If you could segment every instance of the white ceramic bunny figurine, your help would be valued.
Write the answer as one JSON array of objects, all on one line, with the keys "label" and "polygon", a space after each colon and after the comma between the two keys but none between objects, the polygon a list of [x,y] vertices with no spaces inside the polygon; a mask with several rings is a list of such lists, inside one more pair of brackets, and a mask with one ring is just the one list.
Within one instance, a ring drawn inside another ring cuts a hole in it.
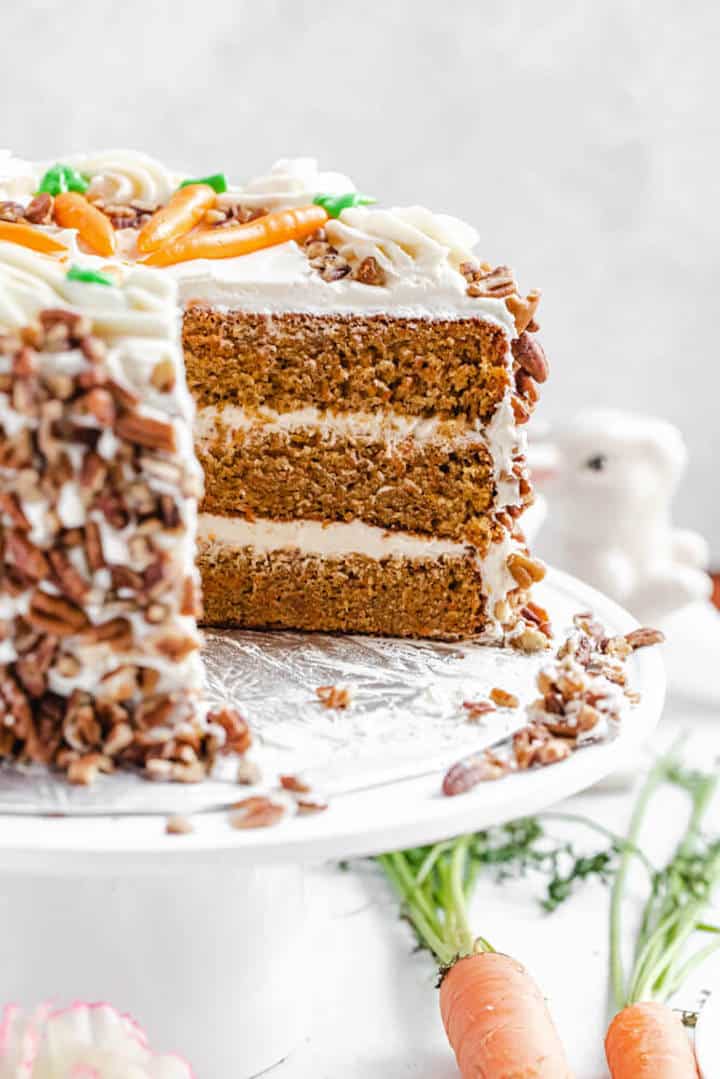
[{"label": "white ceramic bunny figurine", "polygon": [[620,602],[642,622],[653,624],[687,604],[709,597],[710,581],[704,570],[708,556],[707,545],[699,534],[673,528],[670,513],[671,500],[686,466],[687,451],[679,431],[666,421],[619,411],[596,409],[579,412],[571,423],[552,429],[551,440],[555,455],[554,468],[540,485],[549,498],[556,564]]}]

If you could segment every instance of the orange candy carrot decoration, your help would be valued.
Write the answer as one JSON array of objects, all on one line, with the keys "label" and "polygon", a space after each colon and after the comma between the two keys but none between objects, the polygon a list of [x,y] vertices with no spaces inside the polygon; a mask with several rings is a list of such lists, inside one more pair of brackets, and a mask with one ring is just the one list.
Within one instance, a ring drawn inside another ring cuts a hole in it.
[{"label": "orange candy carrot decoration", "polygon": [[115,233],[110,220],[81,194],[74,192],[62,192],[55,197],[54,208],[55,222],[62,227],[76,229],[81,240],[97,254],[107,257],[115,253],[116,247]]},{"label": "orange candy carrot decoration", "polygon": [[214,206],[217,198],[215,190],[207,184],[199,183],[182,187],[174,193],[167,204],[155,212],[140,230],[137,239],[137,249],[142,254],[149,254],[185,235],[201,220],[205,212]]},{"label": "orange candy carrot decoration", "polygon": [[165,266],[193,259],[215,259],[239,256],[292,240],[300,240],[310,235],[329,219],[325,209],[315,204],[303,207],[272,212],[245,224],[213,228],[196,229],[153,253],[143,261],[148,265]]},{"label": "orange candy carrot decoration", "polygon": [[440,1010],[448,1039],[455,1052],[461,1076],[465,1079],[498,1079],[523,1076],[535,1079],[572,1079],[569,1065],[542,993],[522,965],[508,956],[493,952],[484,952],[458,959],[444,977],[440,989]]},{"label": "orange candy carrot decoration", "polygon": [[62,243],[46,232],[29,224],[0,221],[0,240],[8,241],[42,253],[51,254],[67,253],[67,247]]}]

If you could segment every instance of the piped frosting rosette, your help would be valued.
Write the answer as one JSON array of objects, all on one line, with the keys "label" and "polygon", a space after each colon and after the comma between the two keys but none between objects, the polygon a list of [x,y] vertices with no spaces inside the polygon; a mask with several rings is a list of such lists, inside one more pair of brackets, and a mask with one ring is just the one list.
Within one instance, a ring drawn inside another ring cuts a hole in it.
[{"label": "piped frosting rosette", "polygon": [[135,1021],[107,1004],[93,1004],[78,1002],[65,1009],[56,1010],[44,1005],[29,1015],[15,1005],[5,1007],[0,1024],[0,1079],[193,1079],[193,1073],[188,1063],[176,1055],[154,1053],[150,1048],[145,1034]]}]

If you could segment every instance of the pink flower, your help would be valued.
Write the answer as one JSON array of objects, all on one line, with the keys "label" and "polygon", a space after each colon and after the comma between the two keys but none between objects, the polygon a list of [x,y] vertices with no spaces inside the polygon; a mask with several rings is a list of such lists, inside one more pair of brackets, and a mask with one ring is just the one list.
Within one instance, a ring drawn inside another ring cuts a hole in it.
[{"label": "pink flower", "polygon": [[132,1018],[120,1013],[108,1004],[76,1002],[68,1008],[56,1010],[45,1004],[31,1014],[26,1014],[14,1004],[5,1008],[0,1021],[0,1079],[54,1079],[57,1075],[73,1079],[193,1079],[193,1074],[188,1064],[178,1056],[155,1054],[150,1050],[145,1033]]}]

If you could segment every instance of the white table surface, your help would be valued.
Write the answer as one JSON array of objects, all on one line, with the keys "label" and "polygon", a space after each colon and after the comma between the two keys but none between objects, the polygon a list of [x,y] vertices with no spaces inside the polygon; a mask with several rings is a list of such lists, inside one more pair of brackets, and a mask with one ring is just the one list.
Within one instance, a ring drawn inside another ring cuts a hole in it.
[{"label": "white table surface", "polygon": [[[308,994],[312,1007],[307,1039],[289,1059],[267,1073],[275,1079],[398,1079],[405,1077],[451,1079],[458,1074],[441,1026],[434,982],[436,971],[429,954],[415,952],[411,929],[397,918],[397,902],[374,866],[357,862],[346,873],[333,866],[312,870],[307,878],[313,916],[312,951],[308,964]],[[602,1045],[608,1016],[607,965],[608,890],[601,884],[590,882],[552,916],[541,913],[536,899],[543,885],[519,879],[500,884],[480,882],[472,909],[472,924],[498,948],[518,957],[536,977],[548,998],[577,1079],[603,1079],[606,1075]],[[708,709],[671,698],[654,745],[667,745],[680,729],[692,729],[691,752],[703,760],[720,756],[720,717]],[[585,814],[613,829],[624,830],[632,802],[632,791],[627,781],[618,789],[608,789],[611,783],[562,803],[558,808]],[[649,846],[662,846],[677,835],[679,811],[685,803],[681,794],[670,791],[655,801]],[[720,984],[720,960],[706,966],[699,980],[684,991],[678,1004],[692,1008],[701,989]],[[588,851],[602,848],[602,837],[589,834],[586,841]],[[548,821],[547,826],[553,835],[562,835],[564,826]],[[720,828],[720,815],[714,806],[713,825]]]}]

